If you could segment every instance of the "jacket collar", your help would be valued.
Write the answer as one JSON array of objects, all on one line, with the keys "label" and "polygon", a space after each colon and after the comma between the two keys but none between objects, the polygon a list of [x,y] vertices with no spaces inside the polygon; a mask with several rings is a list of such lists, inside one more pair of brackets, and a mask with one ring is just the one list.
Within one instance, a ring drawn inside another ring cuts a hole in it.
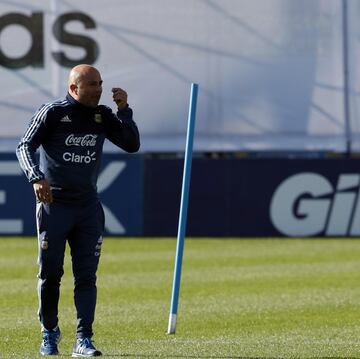
[{"label": "jacket collar", "polygon": [[87,106],[86,106],[82,104],[76,100],[68,93],[67,92],[66,99],[72,106],[75,106],[84,110],[91,111],[95,111],[98,107],[98,106],[95,108]]}]

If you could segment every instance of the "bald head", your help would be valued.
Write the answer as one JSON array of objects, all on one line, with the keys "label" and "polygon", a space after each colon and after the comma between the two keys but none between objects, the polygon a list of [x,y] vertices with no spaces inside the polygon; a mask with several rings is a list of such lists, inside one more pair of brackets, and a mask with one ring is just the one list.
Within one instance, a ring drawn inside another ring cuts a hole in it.
[{"label": "bald head", "polygon": [[102,90],[102,81],[101,76],[98,70],[94,67],[90,65],[85,64],[81,64],[76,66],[70,71],[68,85],[68,89],[71,96],[76,100],[85,106],[94,107],[98,105],[101,96]]}]

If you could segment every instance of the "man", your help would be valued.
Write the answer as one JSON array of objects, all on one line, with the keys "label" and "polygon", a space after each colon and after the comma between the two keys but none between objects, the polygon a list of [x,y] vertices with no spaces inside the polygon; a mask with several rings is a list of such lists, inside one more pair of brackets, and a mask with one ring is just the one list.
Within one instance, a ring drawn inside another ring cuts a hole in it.
[{"label": "man", "polygon": [[[43,355],[58,355],[57,345],[61,336],[58,324],[58,307],[60,283],[63,272],[64,253],[67,239],[71,250],[74,285],[74,299],[77,315],[77,327],[76,340],[73,351],[72,357],[89,357],[102,355],[92,344],[92,331],[96,302],[96,274],[101,248],[104,225],[104,214],[97,193],[96,184],[105,137],[117,146],[128,152],[137,152],[140,146],[138,129],[132,118],[132,111],[127,102],[127,93],[119,88],[112,88],[113,98],[118,107],[116,116],[108,106],[98,105],[102,92],[102,80],[99,71],[92,66],[83,64],[73,68],[69,74],[68,93],[65,99],[43,105],[34,115],[17,148],[17,156],[20,164],[34,190],[37,201],[36,214],[39,250],[38,261],[39,265],[38,284],[39,308],[38,313],[42,331],[42,341],[39,352]],[[40,164],[36,162],[35,153],[40,145]]]}]

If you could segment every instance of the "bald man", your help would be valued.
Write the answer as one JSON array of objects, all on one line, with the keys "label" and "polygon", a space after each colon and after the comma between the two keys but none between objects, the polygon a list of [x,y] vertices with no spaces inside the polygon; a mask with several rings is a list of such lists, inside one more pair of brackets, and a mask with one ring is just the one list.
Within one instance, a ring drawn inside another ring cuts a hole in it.
[{"label": "bald man", "polygon": [[[112,88],[112,97],[117,106],[117,114],[113,113],[109,107],[99,104],[102,91],[102,80],[99,71],[90,65],[81,64],[75,67],[69,72],[68,93],[64,99],[45,104],[33,116],[28,127],[19,144],[16,151],[19,163],[33,188],[37,203],[36,210],[39,255],[38,260],[39,265],[38,284],[39,308],[38,312],[42,332],[41,355],[58,355],[58,344],[61,337],[58,321],[58,305],[66,242],[68,241],[71,251],[74,280],[74,299],[77,315],[77,326],[76,339],[72,356],[77,357],[89,357],[102,355],[92,343],[92,332],[96,302],[96,273],[100,256],[104,226],[104,213],[97,192],[96,185],[104,141],[106,138],[126,152],[137,152],[140,145],[138,128],[133,120],[133,113],[128,104],[126,92],[120,88]],[[38,164],[35,153],[40,146],[40,161]]]}]

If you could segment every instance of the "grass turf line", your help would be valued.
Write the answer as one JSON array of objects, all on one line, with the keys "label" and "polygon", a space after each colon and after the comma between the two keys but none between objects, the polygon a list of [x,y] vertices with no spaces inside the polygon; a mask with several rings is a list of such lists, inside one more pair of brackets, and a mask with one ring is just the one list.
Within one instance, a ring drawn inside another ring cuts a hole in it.
[{"label": "grass turf line", "polygon": [[[166,335],[169,311],[176,241],[172,239],[117,239],[105,238],[98,274],[98,301],[94,331],[95,344],[109,358],[360,358],[359,322],[360,310],[360,241],[347,239],[186,239],[176,336]],[[37,321],[36,272],[37,243],[34,238],[13,238],[0,238],[0,306],[0,358],[37,358],[40,341],[40,329]],[[62,356],[69,357],[72,349],[76,324],[73,300],[73,288],[69,254],[67,250],[59,311],[63,339],[59,346]]]}]

